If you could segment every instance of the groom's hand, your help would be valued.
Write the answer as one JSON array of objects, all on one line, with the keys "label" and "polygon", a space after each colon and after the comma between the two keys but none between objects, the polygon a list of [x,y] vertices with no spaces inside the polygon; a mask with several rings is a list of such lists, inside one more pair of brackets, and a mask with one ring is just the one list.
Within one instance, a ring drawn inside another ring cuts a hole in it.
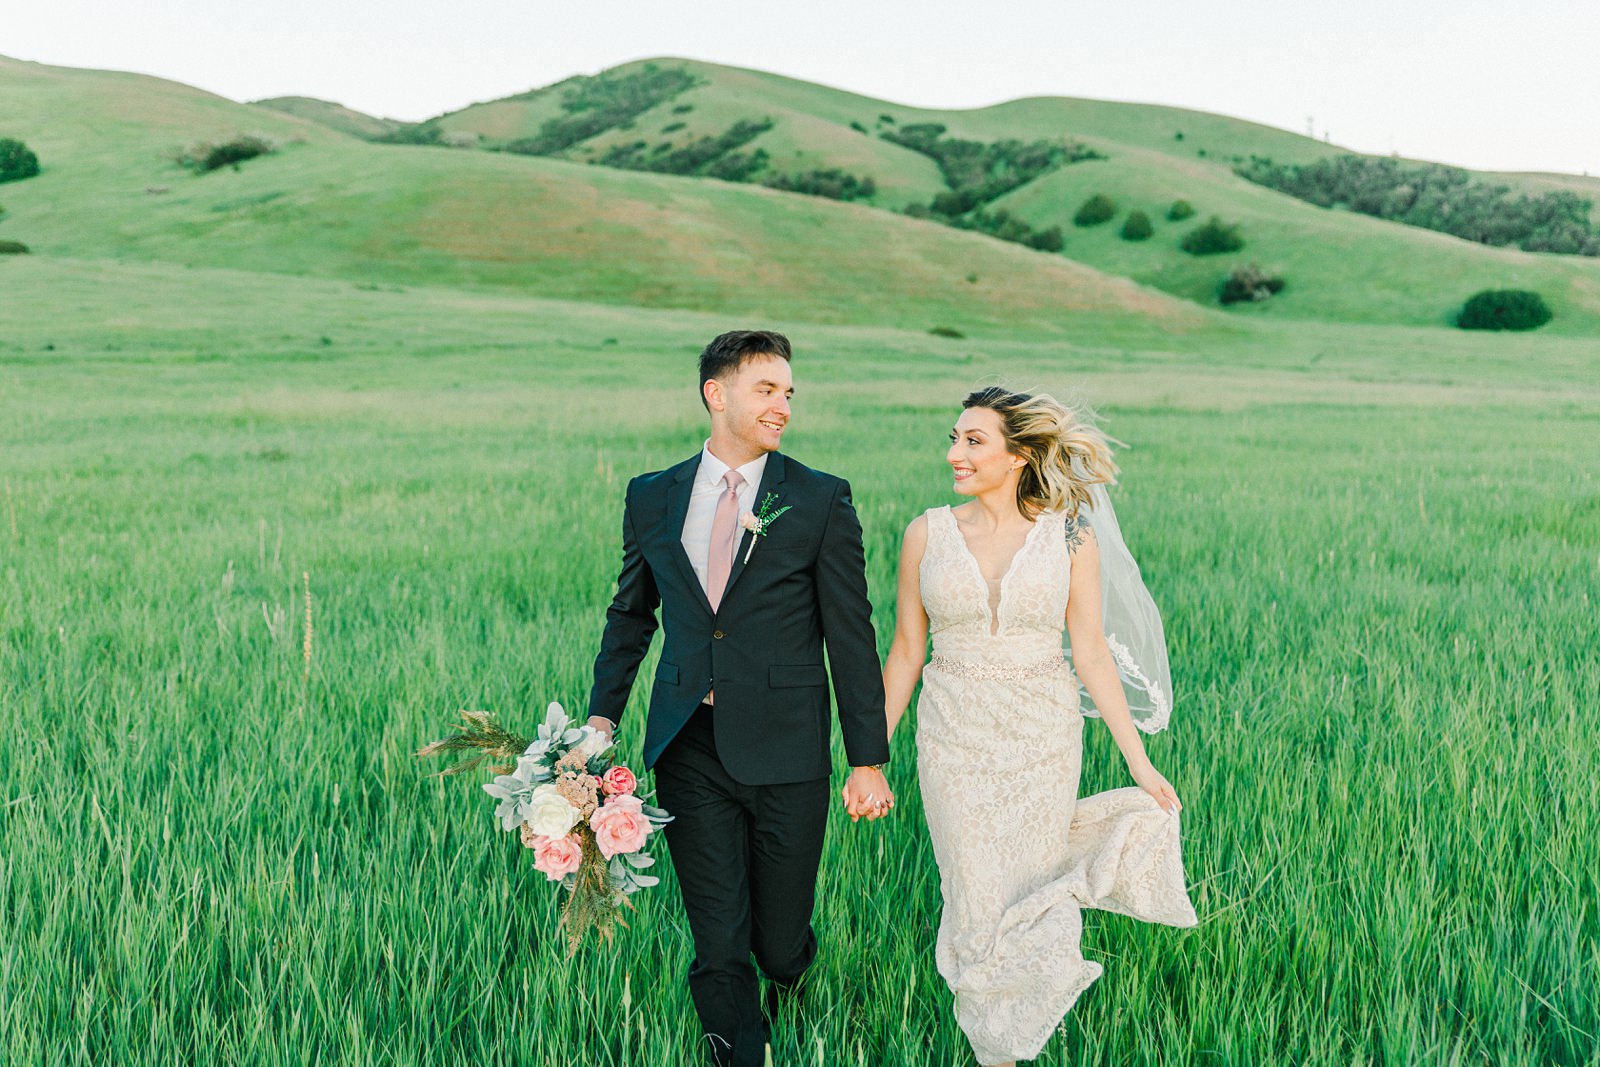
[{"label": "groom's hand", "polygon": [[615,723],[607,717],[597,715],[590,717],[587,721],[587,725],[604,735],[609,740],[614,740]]},{"label": "groom's hand", "polygon": [[894,807],[894,797],[882,772],[877,767],[858,767],[853,769],[840,795],[845,808],[854,823],[863,817],[871,821],[886,815]]}]

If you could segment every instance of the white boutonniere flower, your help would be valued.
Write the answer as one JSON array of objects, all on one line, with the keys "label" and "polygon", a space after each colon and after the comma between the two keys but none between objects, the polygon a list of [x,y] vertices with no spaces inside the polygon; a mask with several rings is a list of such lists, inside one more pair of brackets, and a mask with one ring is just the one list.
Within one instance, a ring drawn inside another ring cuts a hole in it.
[{"label": "white boutonniere flower", "polygon": [[748,562],[759,538],[765,535],[773,523],[791,508],[787,505],[774,511],[771,510],[776,497],[776,493],[768,493],[757,512],[744,512],[740,517],[739,522],[741,527],[752,534],[751,540],[746,552],[744,563]]}]

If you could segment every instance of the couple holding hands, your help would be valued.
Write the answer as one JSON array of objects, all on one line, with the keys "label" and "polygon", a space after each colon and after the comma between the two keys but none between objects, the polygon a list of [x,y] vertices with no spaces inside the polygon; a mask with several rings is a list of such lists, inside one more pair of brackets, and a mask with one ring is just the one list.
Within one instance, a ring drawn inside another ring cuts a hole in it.
[{"label": "couple holding hands", "polygon": [[[1083,907],[1184,927],[1198,922],[1183,880],[1176,792],[1146,757],[1139,735],[1165,727],[1172,697],[1160,619],[1121,538],[1105,489],[1117,472],[1105,435],[1051,398],[988,388],[965,397],[946,456],[961,505],[929,508],[906,528],[898,569],[896,629],[886,663],[879,660],[867,593],[861,531],[846,480],[807,467],[778,451],[794,395],[789,340],[772,331],[734,331],[715,338],[699,356],[700,391],[712,431],[699,455],[629,482],[623,516],[623,560],[595,668],[588,723],[611,735],[657,628],[665,638],[650,697],[643,750],[661,804],[675,815],[665,833],[696,949],[687,979],[712,1063],[756,1067],[764,1062],[770,1012],[798,997],[818,946],[811,922],[832,774],[829,673],[850,773],[841,794],[851,818],[884,818],[895,805],[886,775],[890,739],[919,684],[916,769],[944,902],[935,948],[937,968],[954,993],[956,1016],[980,1065],[1033,1058],[1101,967],[1080,955]],[[1137,784],[1079,798],[1084,715],[1104,720]],[[756,965],[769,982],[763,999]]]}]

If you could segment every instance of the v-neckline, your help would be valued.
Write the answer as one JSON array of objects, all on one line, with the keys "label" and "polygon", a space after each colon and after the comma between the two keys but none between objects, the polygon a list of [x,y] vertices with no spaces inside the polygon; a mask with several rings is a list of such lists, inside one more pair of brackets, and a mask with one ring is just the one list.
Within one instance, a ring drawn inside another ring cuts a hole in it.
[{"label": "v-neckline", "polygon": [[[1027,549],[1040,523],[1036,518],[1032,523],[1022,543],[1013,553],[1007,567],[998,580],[999,590],[992,606],[989,610],[990,618],[989,636],[999,636],[1002,626],[1002,615],[1006,586],[1022,555]],[[989,587],[991,580],[984,576],[980,564],[961,530],[959,521],[954,515],[952,506],[946,504],[946,509],[953,526],[953,531],[980,584],[984,597],[985,607],[989,608]]]}]

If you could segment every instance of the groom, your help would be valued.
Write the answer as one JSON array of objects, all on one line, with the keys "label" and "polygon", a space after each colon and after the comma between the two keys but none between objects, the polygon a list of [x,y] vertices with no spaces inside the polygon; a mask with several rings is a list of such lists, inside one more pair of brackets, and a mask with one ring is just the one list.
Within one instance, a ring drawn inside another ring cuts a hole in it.
[{"label": "groom", "polygon": [[[842,793],[848,810],[881,810],[892,797],[880,768],[889,758],[881,674],[866,588],[861,533],[846,481],[801,465],[776,451],[792,413],[788,338],[769,331],[734,331],[716,337],[699,356],[701,398],[710,416],[711,434],[701,452],[669,469],[635,478],[628,485],[623,520],[623,561],[596,665],[589,724],[612,734],[659,620],[665,639],[651,692],[643,752],[645,766],[654,768],[658,802],[676,818],[665,829],[695,947],[689,987],[714,1063],[739,1067],[762,1065],[766,1032],[752,957],[779,989],[794,989],[818,950],[810,923],[826,822],[831,766],[827,650],[845,750],[853,768]],[[749,529],[751,514],[766,521],[760,534]]]}]

